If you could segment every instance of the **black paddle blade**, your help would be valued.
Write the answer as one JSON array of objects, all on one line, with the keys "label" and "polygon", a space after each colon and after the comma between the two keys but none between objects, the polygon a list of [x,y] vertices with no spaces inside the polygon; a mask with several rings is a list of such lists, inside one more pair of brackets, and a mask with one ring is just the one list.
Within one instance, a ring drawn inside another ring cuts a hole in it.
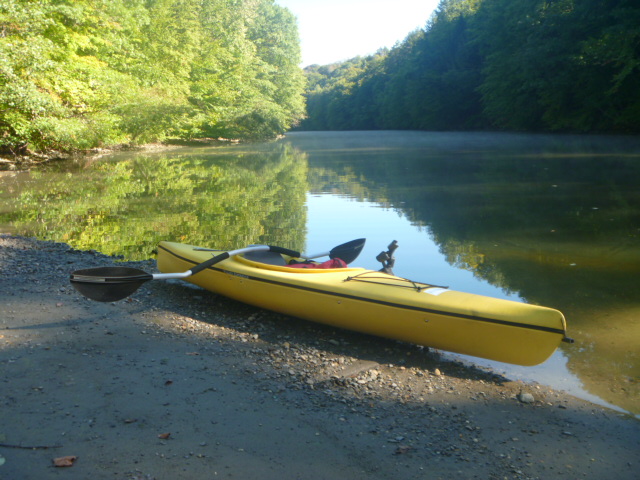
[{"label": "black paddle blade", "polygon": [[339,258],[348,264],[357,258],[361,252],[365,244],[366,240],[365,238],[361,238],[346,243],[333,248],[330,252],[330,258]]},{"label": "black paddle blade", "polygon": [[138,269],[126,267],[99,267],[97,268],[85,269],[72,272],[70,276],[70,282],[77,291],[84,296],[94,301],[107,302],[117,301],[127,297],[136,291],[145,282],[153,279],[152,275]]}]

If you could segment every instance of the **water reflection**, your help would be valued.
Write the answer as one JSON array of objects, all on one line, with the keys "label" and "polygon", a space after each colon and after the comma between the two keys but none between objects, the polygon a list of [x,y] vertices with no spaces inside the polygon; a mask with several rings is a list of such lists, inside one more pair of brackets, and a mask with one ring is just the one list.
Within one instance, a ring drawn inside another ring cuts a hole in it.
[{"label": "water reflection", "polygon": [[[398,273],[413,279],[446,284],[460,290],[516,297],[562,310],[569,320],[570,334],[578,343],[563,347],[562,363],[579,377],[586,390],[610,403],[640,414],[640,296],[635,287],[640,269],[640,140],[631,138],[472,134],[467,133],[383,132],[299,133],[275,143],[114,155],[99,160],[68,162],[37,171],[0,176],[0,231],[66,242],[79,249],[92,249],[133,259],[150,258],[157,243],[164,239],[228,248],[255,243],[271,243],[297,249],[325,250],[327,246],[366,235],[371,252],[360,255],[365,267],[387,243],[401,233]],[[337,201],[321,225],[308,199],[320,194]],[[392,226],[385,214],[401,217],[410,228]],[[361,210],[350,214],[344,202],[360,203]]]},{"label": "water reflection", "polygon": [[47,169],[5,178],[0,193],[4,207],[0,214],[0,222],[4,231],[67,243],[76,248],[86,250],[91,249],[132,260],[151,258],[158,242],[165,239],[194,244],[230,248],[253,243],[275,243],[294,249],[304,242],[306,216],[304,201],[306,190],[306,162],[302,153],[285,144],[253,149],[225,148],[205,151],[184,149],[152,154],[128,153],[110,156],[97,161],[80,160],[70,165],[53,165]]},{"label": "water reflection", "polygon": [[576,345],[563,347],[569,369],[579,376],[588,391],[627,410],[640,414],[640,295],[636,288],[640,267],[640,141],[632,138],[553,136],[376,132],[348,132],[340,133],[290,134],[288,141],[309,154],[311,189],[338,192],[387,206],[407,216],[414,225],[425,228],[448,262],[508,292],[515,292],[526,301],[560,309],[567,315]]}]

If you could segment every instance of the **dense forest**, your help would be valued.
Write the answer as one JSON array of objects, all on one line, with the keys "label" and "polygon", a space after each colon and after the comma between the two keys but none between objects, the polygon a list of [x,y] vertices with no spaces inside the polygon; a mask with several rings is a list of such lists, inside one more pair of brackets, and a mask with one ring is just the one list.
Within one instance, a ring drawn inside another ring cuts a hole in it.
[{"label": "dense forest", "polygon": [[424,28],[411,33],[394,48],[334,65],[306,67],[306,117],[305,121],[305,76],[299,67],[300,55],[296,20],[289,10],[269,0],[3,0],[0,4],[0,152],[19,153],[52,149],[66,151],[121,144],[137,144],[173,138],[271,138],[297,126],[306,130],[399,129],[446,130],[496,129],[526,131],[640,133],[640,4],[631,0],[443,0]]},{"label": "dense forest", "polygon": [[0,4],[0,151],[19,153],[48,149],[73,150],[128,143],[143,143],[173,137],[269,138],[286,131],[304,116],[304,76],[299,66],[300,54],[296,20],[289,10],[275,4],[273,0],[3,0]]},{"label": "dense forest", "polygon": [[424,29],[415,31],[391,50],[382,50],[370,57],[358,57],[342,63],[324,66],[313,65],[305,69],[309,83],[307,95],[308,118],[299,126],[305,130],[350,130],[395,129],[450,130],[493,129],[518,131],[640,133],[640,4],[634,0],[443,0]]}]

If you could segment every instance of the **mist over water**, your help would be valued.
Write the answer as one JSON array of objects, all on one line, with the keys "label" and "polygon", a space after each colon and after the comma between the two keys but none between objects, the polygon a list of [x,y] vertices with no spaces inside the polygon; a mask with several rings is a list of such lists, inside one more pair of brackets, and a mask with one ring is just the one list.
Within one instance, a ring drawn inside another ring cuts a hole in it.
[{"label": "mist over water", "polygon": [[399,241],[394,270],[397,275],[470,292],[556,307],[566,315],[574,345],[564,345],[548,362],[535,368],[522,368],[467,359],[503,371],[513,378],[533,380],[636,413],[640,413],[640,353],[640,298],[636,286],[640,271],[640,139],[627,137],[418,132],[295,132],[276,142],[204,148],[183,148],[150,153],[127,153],[54,165],[35,171],[0,176],[0,231],[66,242],[77,248],[92,249],[133,259],[149,258],[160,239],[221,248],[233,248],[256,243],[268,243],[308,251],[321,251],[354,238],[367,237],[367,246],[355,263],[373,269],[381,268],[374,257],[393,240]]},{"label": "mist over water", "polygon": [[[364,224],[377,245],[370,245],[369,259],[393,238],[400,240],[395,272],[409,278],[445,284],[459,290],[531,302],[560,309],[568,318],[570,335],[576,338],[576,344],[564,346],[544,365],[532,368],[506,366],[475,359],[471,361],[506,372],[513,378],[535,380],[636,413],[640,412],[638,379],[640,375],[640,296],[634,287],[640,270],[640,139],[632,137],[413,132],[304,132],[288,135],[288,142],[307,153],[311,172],[321,172],[310,186],[317,194],[309,202],[311,212],[318,211],[331,218],[346,216],[362,230]],[[327,228],[314,228],[307,238],[318,239]],[[343,206],[327,207],[335,195],[343,198]],[[308,219],[311,226],[319,214],[313,212]],[[353,202],[362,204],[356,217]]]}]

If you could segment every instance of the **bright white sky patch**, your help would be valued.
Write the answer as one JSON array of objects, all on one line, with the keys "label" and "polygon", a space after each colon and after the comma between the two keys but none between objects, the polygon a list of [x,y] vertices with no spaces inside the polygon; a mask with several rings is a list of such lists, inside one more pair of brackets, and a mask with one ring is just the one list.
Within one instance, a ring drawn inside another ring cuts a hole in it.
[{"label": "bright white sky patch", "polygon": [[432,13],[439,4],[439,0],[276,0],[277,4],[288,8],[297,18],[303,59],[302,66],[313,64],[325,65],[350,58],[372,54],[382,47],[391,47],[398,42],[404,40],[409,33],[419,28],[424,28]]}]

